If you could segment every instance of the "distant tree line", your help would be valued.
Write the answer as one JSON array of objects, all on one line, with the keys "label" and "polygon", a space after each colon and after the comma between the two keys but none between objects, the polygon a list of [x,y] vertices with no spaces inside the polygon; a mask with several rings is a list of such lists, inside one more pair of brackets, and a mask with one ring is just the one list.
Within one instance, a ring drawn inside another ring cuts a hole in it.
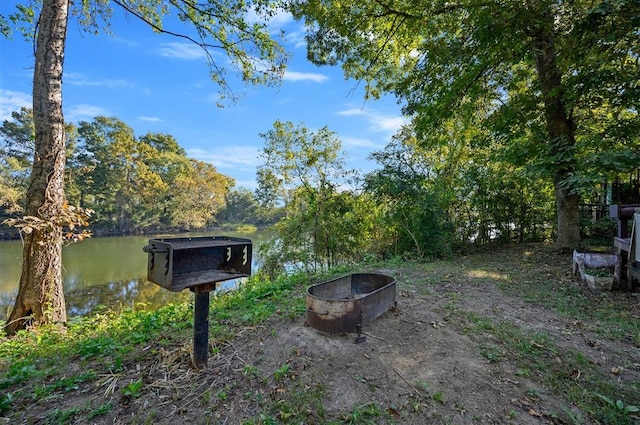
[{"label": "distant tree line", "polygon": [[[323,269],[369,257],[411,256],[438,257],[487,244],[552,240],[555,232],[553,182],[504,153],[508,146],[490,138],[482,128],[462,124],[453,119],[431,134],[432,140],[441,139],[427,146],[410,124],[401,129],[384,149],[370,154],[379,167],[365,176],[346,167],[340,138],[326,127],[314,132],[299,124],[277,120],[271,129],[260,135],[265,141],[255,192],[245,188],[234,188],[234,180],[219,173],[211,164],[189,158],[172,135],[151,133],[136,138],[131,128],[117,118],[97,117],[92,121],[68,126],[68,148],[65,180],[67,203],[93,210],[90,228],[96,234],[117,234],[137,232],[196,230],[218,225],[235,226],[240,225],[273,226],[274,237],[261,248],[265,270],[276,273],[294,265],[309,270]],[[20,216],[29,176],[33,139],[30,109],[21,109],[0,127],[0,219]],[[585,185],[584,198],[589,197],[602,183],[598,176]],[[582,223],[588,237],[590,223]],[[3,232],[16,231],[5,226]]]},{"label": "distant tree line", "polygon": [[[202,229],[215,224],[217,215],[225,209],[234,183],[233,179],[218,172],[213,165],[187,157],[186,152],[170,134],[150,133],[137,137],[132,129],[119,119],[99,116],[93,120],[67,125],[67,160],[65,175],[66,200],[69,204],[92,210],[91,231],[100,234],[123,234],[164,230],[189,230]],[[29,182],[33,152],[33,119],[30,109],[24,108],[12,114],[12,120],[4,121],[0,130],[2,144],[0,148],[0,220],[22,215],[24,199]],[[3,232],[10,232],[10,228],[4,227]],[[228,211],[227,215],[233,217],[235,213]]]}]

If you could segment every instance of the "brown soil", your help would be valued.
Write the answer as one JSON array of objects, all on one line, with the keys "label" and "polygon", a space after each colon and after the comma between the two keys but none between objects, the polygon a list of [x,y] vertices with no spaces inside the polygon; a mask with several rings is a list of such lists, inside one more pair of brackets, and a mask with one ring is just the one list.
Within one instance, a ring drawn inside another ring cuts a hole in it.
[{"label": "brown soil", "polygon": [[[239,329],[235,339],[215,346],[205,371],[195,371],[190,364],[191,341],[159,350],[144,347],[155,355],[142,356],[142,362],[128,365],[125,372],[104,375],[99,381],[26,410],[20,420],[39,424],[54,409],[97,407],[111,401],[111,411],[93,418],[71,419],[70,423],[209,423],[230,424],[253,423],[387,423],[410,424],[500,424],[597,423],[594,419],[565,399],[561,390],[548,388],[539,380],[537,371],[519,372],[509,345],[501,344],[490,333],[468,332],[469,317],[481,317],[509,324],[528,334],[547,334],[557,350],[581,353],[616,385],[640,387],[640,352],[636,338],[604,340],[590,323],[583,323],[522,299],[515,291],[503,290],[505,285],[518,285],[518,279],[548,279],[559,285],[580,285],[571,274],[571,257],[558,255],[543,247],[523,247],[420,266],[405,265],[376,271],[394,276],[398,282],[397,307],[365,326],[365,342],[354,344],[354,334],[327,335],[305,325],[305,318],[276,315],[264,325]],[[595,304],[603,297],[612,298],[626,308],[638,304],[638,298],[630,293],[591,294],[585,291]],[[123,396],[121,389],[142,377],[145,385],[136,397]],[[562,363],[562,356],[550,349],[543,354]],[[578,381],[585,378],[580,370],[566,370]]]}]

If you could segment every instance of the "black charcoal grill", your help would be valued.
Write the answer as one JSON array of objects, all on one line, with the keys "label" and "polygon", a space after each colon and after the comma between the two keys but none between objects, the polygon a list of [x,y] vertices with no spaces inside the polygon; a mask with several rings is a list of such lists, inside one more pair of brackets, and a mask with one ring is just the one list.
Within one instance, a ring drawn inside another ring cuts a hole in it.
[{"label": "black charcoal grill", "polygon": [[171,291],[177,292],[188,289],[195,293],[193,364],[199,368],[206,366],[208,354],[208,341],[209,293],[216,289],[219,282],[250,276],[252,256],[252,242],[248,239],[223,236],[209,236],[207,237],[150,239],[148,245],[142,249],[148,253],[148,261],[147,280]]}]

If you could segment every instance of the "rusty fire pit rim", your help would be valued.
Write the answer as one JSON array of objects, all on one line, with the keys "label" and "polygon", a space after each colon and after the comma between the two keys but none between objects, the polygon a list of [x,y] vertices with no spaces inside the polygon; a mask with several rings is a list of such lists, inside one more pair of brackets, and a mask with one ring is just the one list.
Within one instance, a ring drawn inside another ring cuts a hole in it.
[{"label": "rusty fire pit rim", "polygon": [[328,298],[317,296],[310,291],[315,287],[329,284],[342,279],[348,278],[352,279],[353,277],[358,275],[381,276],[391,280],[373,291],[365,293],[367,296],[371,295],[386,289],[390,285],[397,284],[395,277],[386,274],[375,272],[358,272],[356,273],[350,273],[337,277],[310,285],[307,289],[307,296],[319,300],[323,301],[336,302],[352,302],[357,301],[352,299],[344,299]]}]

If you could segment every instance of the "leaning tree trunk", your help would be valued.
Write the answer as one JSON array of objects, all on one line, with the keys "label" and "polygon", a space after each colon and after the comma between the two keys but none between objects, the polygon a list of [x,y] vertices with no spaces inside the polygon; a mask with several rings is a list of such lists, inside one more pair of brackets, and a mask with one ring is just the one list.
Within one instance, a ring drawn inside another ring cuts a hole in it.
[{"label": "leaning tree trunk", "polygon": [[556,161],[554,178],[555,198],[557,217],[557,235],[556,244],[560,250],[570,250],[578,248],[580,244],[579,206],[579,195],[572,190],[566,183],[567,178],[575,172],[575,160],[573,149],[575,142],[575,127],[573,121],[567,111],[562,84],[561,76],[556,63],[556,54],[553,35],[547,30],[541,29],[534,37],[535,60],[537,73],[543,97],[545,112],[546,130],[550,145],[550,152]]},{"label": "leaning tree trunk", "polygon": [[5,326],[9,335],[31,324],[66,323],[66,312],[62,281],[62,230],[58,223],[64,202],[65,131],[62,107],[62,80],[64,52],[70,0],[43,0],[41,14],[38,22],[33,87],[33,114],[35,130],[35,149],[32,173],[26,201],[26,215],[38,218],[44,224],[34,227],[30,233],[25,232],[22,271],[17,299]]}]

